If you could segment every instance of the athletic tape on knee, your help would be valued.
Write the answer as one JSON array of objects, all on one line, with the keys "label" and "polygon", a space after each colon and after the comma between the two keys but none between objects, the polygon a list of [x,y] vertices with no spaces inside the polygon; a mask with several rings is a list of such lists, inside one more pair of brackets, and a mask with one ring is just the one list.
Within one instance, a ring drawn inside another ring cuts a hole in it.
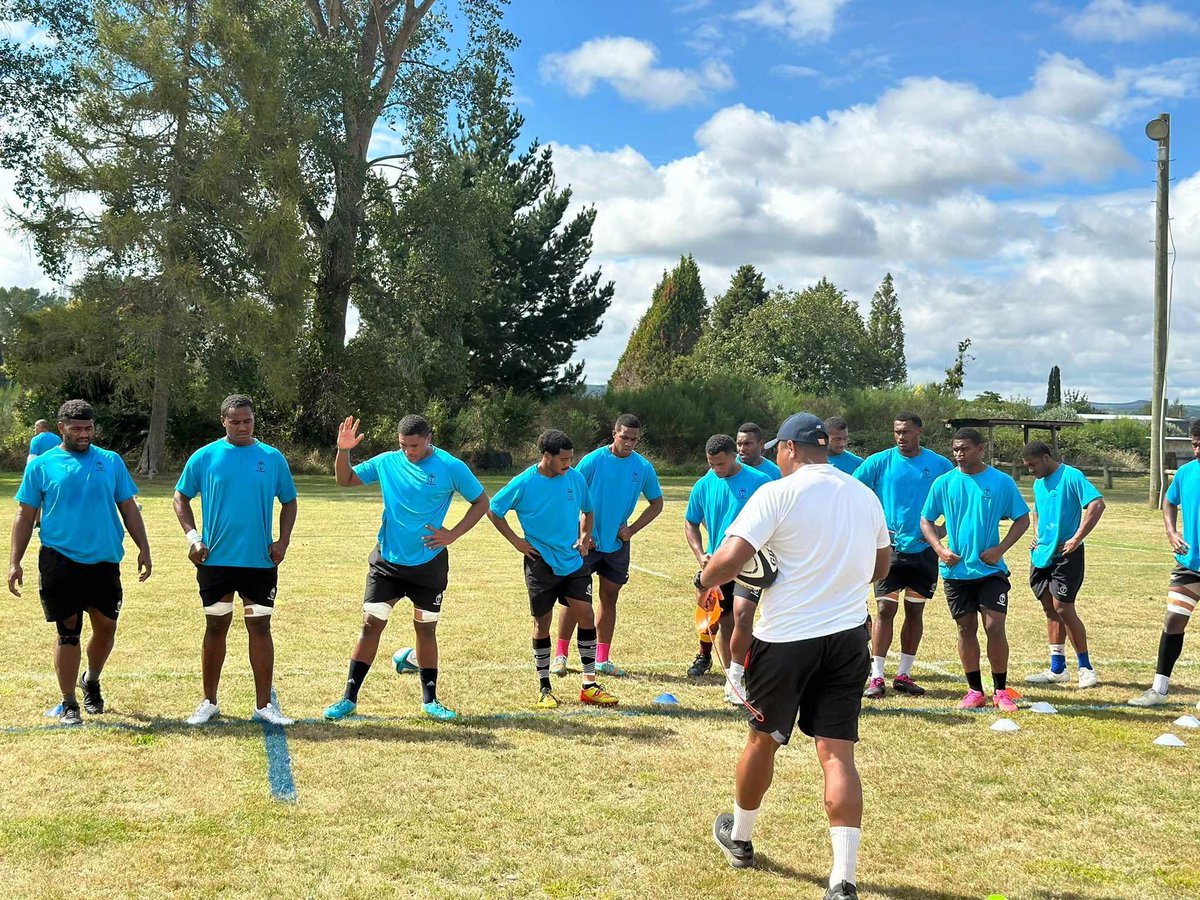
[{"label": "athletic tape on knee", "polygon": [[440,618],[440,611],[433,612],[414,607],[414,621],[418,623],[436,623]]},{"label": "athletic tape on knee", "polygon": [[219,601],[204,607],[204,615],[218,617],[232,614],[234,607],[233,601]]},{"label": "athletic tape on knee", "polygon": [[392,612],[392,606],[384,602],[364,602],[363,609],[365,614],[383,621],[387,621],[390,617]]},{"label": "athletic tape on knee", "polygon": [[247,604],[244,609],[246,618],[267,617],[273,615],[273,607],[256,604]]},{"label": "athletic tape on knee", "polygon": [[918,604],[923,604],[927,602],[928,598],[912,592],[906,591],[904,595],[904,599],[906,602]]},{"label": "athletic tape on knee", "polygon": [[1196,604],[1196,600],[1188,595],[1177,591],[1168,591],[1168,598],[1167,607],[1170,612],[1190,617],[1193,613]]},{"label": "athletic tape on knee", "polygon": [[83,624],[81,615],[76,615],[76,625],[70,627],[66,626],[62,620],[55,621],[55,625],[59,636],[58,641],[59,645],[76,646],[80,643],[80,637],[82,630]]}]

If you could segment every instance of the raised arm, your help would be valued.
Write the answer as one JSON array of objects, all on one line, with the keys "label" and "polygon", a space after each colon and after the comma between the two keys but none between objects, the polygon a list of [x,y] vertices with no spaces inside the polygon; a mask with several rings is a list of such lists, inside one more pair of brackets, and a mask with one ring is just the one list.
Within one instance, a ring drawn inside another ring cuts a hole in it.
[{"label": "raised arm", "polygon": [[352,417],[347,417],[339,426],[337,438],[337,451],[335,459],[335,476],[337,484],[342,487],[362,486],[363,482],[354,473],[350,463],[350,451],[357,447],[363,440],[365,435],[359,432],[360,421]]}]

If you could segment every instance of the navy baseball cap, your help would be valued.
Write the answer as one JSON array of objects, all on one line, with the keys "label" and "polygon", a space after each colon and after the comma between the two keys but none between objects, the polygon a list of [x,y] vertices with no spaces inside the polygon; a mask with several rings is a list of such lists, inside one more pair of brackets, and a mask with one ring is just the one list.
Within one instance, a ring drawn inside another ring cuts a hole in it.
[{"label": "navy baseball cap", "polygon": [[822,420],[815,415],[801,412],[788,417],[779,427],[776,437],[772,440],[765,443],[765,448],[770,449],[776,446],[780,441],[793,441],[794,443],[828,447],[829,438]]}]

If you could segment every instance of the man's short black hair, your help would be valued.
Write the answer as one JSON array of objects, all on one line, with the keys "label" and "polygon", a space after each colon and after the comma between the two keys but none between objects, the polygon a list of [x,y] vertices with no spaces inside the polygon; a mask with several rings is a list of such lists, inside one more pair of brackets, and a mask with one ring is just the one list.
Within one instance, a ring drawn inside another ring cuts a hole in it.
[{"label": "man's short black hair", "polygon": [[1022,459],[1031,460],[1041,457],[1046,456],[1053,458],[1053,454],[1049,445],[1042,441],[1032,441],[1025,446],[1022,453]]},{"label": "man's short black hair", "polygon": [[894,422],[905,422],[910,423],[916,427],[923,429],[923,422],[920,416],[911,412],[901,412],[894,417]]},{"label": "man's short black hair", "polygon": [[827,418],[824,422],[826,432],[848,430],[849,424],[845,417],[838,415]]},{"label": "man's short black hair", "polygon": [[976,428],[964,427],[957,430],[954,434],[952,440],[963,440],[968,441],[977,446],[983,445],[983,438],[981,434]]},{"label": "man's short black hair", "polygon": [[573,450],[573,444],[569,436],[560,430],[551,429],[544,432],[539,436],[537,445],[541,453],[556,456],[565,451]]},{"label": "man's short black hair", "polygon": [[1200,438],[1200,418],[1191,423],[1189,430],[1190,437],[1195,438]]},{"label": "man's short black hair", "polygon": [[625,413],[618,416],[614,425],[614,430],[622,428],[641,429],[642,425],[640,421],[635,415],[629,413]]},{"label": "man's short black hair", "polygon": [[733,438],[728,435],[722,434],[718,434],[710,437],[707,441],[705,447],[706,456],[714,456],[727,453],[730,454],[736,454],[736,444]]},{"label": "man's short black hair", "polygon": [[94,420],[95,416],[94,409],[87,401],[80,399],[74,399],[63,402],[58,411],[58,422],[65,422],[72,420]]},{"label": "man's short black hair", "polygon": [[398,425],[398,434],[401,436],[419,436],[424,437],[430,435],[432,430],[429,421],[422,416],[414,414],[410,414],[402,418]]},{"label": "man's short black hair", "polygon": [[760,426],[753,422],[746,422],[739,426],[737,430],[739,434],[755,435],[761,441],[763,438],[763,432]]},{"label": "man's short black hair", "polygon": [[249,408],[252,413],[254,412],[254,405],[252,400],[249,396],[242,394],[233,394],[224,399],[221,405],[220,414],[223,419],[228,416],[235,410],[241,408]]}]

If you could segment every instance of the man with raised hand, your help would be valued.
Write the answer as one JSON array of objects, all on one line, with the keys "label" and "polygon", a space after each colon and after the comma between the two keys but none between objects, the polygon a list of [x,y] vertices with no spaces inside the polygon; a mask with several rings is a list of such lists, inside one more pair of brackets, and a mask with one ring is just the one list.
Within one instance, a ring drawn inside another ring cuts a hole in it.
[{"label": "man with raised hand", "polygon": [[1086,629],[1076,610],[1076,600],[1084,579],[1084,540],[1100,520],[1105,508],[1101,494],[1078,469],[1058,462],[1045,442],[1035,441],[1024,447],[1023,461],[1035,479],[1034,494],[1037,522],[1036,535],[1031,543],[1030,588],[1042,604],[1046,616],[1051,665],[1043,672],[1027,676],[1025,682],[1038,684],[1070,682],[1070,676],[1066,669],[1065,644],[1068,634],[1077,655],[1079,688],[1089,688],[1097,685],[1097,677],[1089,657]]},{"label": "man with raised hand", "polygon": [[[553,709],[559,705],[550,685],[550,627],[556,603],[570,607],[578,624],[577,645],[583,670],[580,703],[603,706],[617,705],[618,699],[596,683],[595,658],[597,636],[592,605],[591,572],[585,560],[593,545],[594,515],[592,502],[586,479],[571,466],[574,458],[573,443],[563,431],[547,430],[538,437],[539,461],[519,474],[495,495],[488,511],[489,521],[522,556],[533,626],[532,648],[539,685],[538,709]],[[519,537],[504,518],[509,511],[515,511],[524,534]]]},{"label": "man with raised hand", "polygon": [[862,458],[847,449],[849,440],[849,429],[847,420],[843,416],[835,415],[825,420],[824,426],[830,438],[829,463],[846,474],[854,474],[859,465],[863,462]]},{"label": "man with raised hand", "polygon": [[747,422],[739,426],[735,440],[740,462],[768,475],[773,481],[781,477],[780,468],[773,462],[764,456],[765,443],[761,427],[753,422]]},{"label": "man with raised hand", "polygon": [[[768,475],[739,461],[734,440],[729,435],[714,435],[707,440],[705,450],[709,471],[693,485],[685,514],[685,539],[702,568],[725,538],[726,530],[756,491],[772,481]],[[725,699],[732,705],[741,703],[745,656],[750,643],[757,592],[734,583],[733,577],[720,585],[721,596],[717,638],[721,643],[722,658],[728,666]],[[700,637],[700,650],[686,674],[690,677],[700,677],[712,669],[712,636],[703,633]],[[740,595],[747,600],[742,609],[745,619],[740,628],[735,629],[735,598]],[[701,525],[707,531],[707,543],[701,534]],[[736,633],[738,643],[732,643]]]},{"label": "man with raised hand", "polygon": [[[1009,654],[1006,625],[1010,587],[1009,571],[1002,557],[1029,528],[1029,509],[1012,478],[984,462],[986,445],[977,429],[960,428],[952,439],[952,457],[957,467],[935,480],[921,513],[921,530],[938,555],[949,608],[958,630],[958,651],[970,689],[958,704],[960,709],[982,708],[988,704],[982,685],[978,624],[981,617],[987,640],[987,653],[994,683],[994,705],[1004,713],[1017,710],[1015,693],[1006,686]],[[1013,520],[1003,540],[999,539],[999,524],[1004,519]],[[944,516],[947,547],[935,522]]]},{"label": "man with raised hand", "polygon": [[[327,720],[340,720],[356,712],[359,691],[377,654],[380,639],[396,603],[407,596],[413,604],[415,647],[422,689],[422,713],[443,722],[457,718],[457,713],[442,704],[437,697],[438,649],[436,630],[449,577],[449,546],[475,526],[487,511],[487,493],[466,464],[433,444],[431,424],[421,415],[406,415],[398,424],[399,449],[383,453],[352,467],[349,453],[364,440],[358,420],[348,416],[338,428],[335,474],[339,487],[352,487],[379,483],[384,508],[377,544],[369,556],[361,632],[352,653],[343,697],[323,711]],[[444,528],[444,522],[455,492],[471,504],[454,528]]]},{"label": "man with raised hand", "polygon": [[920,523],[921,512],[935,479],[950,471],[954,466],[946,458],[921,446],[923,423],[919,416],[905,412],[896,416],[893,427],[896,446],[867,457],[854,472],[854,477],[873,491],[881,502],[894,541],[888,573],[873,586],[879,610],[872,627],[872,673],[864,697],[876,699],[885,695],[885,660],[893,639],[894,623],[902,596],[904,603],[904,622],[900,636],[900,663],[892,687],[899,693],[920,696],[926,691],[912,680],[911,672],[923,633],[923,614],[926,602],[934,596],[938,579],[938,557],[922,533]]},{"label": "man with raised hand", "polygon": [[[284,454],[254,437],[256,418],[252,399],[236,393],[223,400],[219,416],[226,435],[194,452],[186,463],[174,492],[174,511],[190,545],[188,556],[195,567],[206,624],[202,645],[201,662],[204,698],[186,722],[190,725],[203,725],[220,714],[217,696],[233,615],[235,594],[241,597],[256,695],[252,719],[278,725],[293,724],[281,711],[277,699],[272,697],[274,648],[271,626],[277,592],[278,568],[286,556],[297,514],[297,491]],[[203,534],[197,531],[191,500],[201,497]],[[278,540],[273,540],[272,515],[276,498],[280,503]]]},{"label": "man with raised hand", "polygon": [[[112,650],[123,597],[119,565],[124,555],[123,540],[126,530],[138,548],[139,581],[145,582],[152,572],[150,549],[142,517],[134,496],[139,492],[119,454],[93,445],[95,410],[84,400],[69,400],[61,406],[58,416],[62,447],[41,454],[28,464],[16,496],[19,505],[11,535],[9,590],[18,597],[23,581],[22,559],[32,536],[36,514],[42,511],[41,548],[39,553],[40,597],[46,621],[54,623],[58,634],[54,663],[62,701],[55,711],[64,725],[80,725],[82,721],[75,687],[83,689],[85,710],[99,715],[105,708],[99,677]],[[93,628],[87,647],[87,669],[80,677],[80,640],[85,610]]]},{"label": "man with raised hand", "polygon": [[[1194,459],[1179,467],[1166,493],[1162,513],[1167,540],[1175,556],[1176,564],[1171,573],[1167,596],[1167,609],[1159,645],[1156,672],[1152,685],[1142,694],[1127,701],[1131,706],[1148,707],[1165,704],[1173,668],[1182,651],[1185,631],[1200,599],[1200,421],[1192,423],[1189,432]],[[1182,512],[1183,530],[1179,531],[1178,520]]]},{"label": "man with raised hand", "polygon": [[[631,538],[651,523],[662,511],[664,503],[657,475],[649,461],[635,450],[641,435],[641,422],[633,414],[619,415],[614,426],[612,443],[592,451],[579,462],[577,470],[586,480],[594,508],[593,548],[586,559],[590,571],[599,578],[600,608],[596,620],[597,641],[595,673],[620,677],[626,674],[610,658],[615,627],[617,603],[622,587],[629,581]],[[555,658],[551,668],[553,674],[565,677],[569,642],[576,626],[573,608],[569,606],[560,610]],[[628,521],[640,497],[644,497],[649,504],[631,525]]]},{"label": "man with raised hand", "polygon": [[748,738],[737,768],[733,814],[721,813],[713,824],[713,838],[734,868],[753,866],[752,830],[773,777],[776,752],[789,741],[795,724],[813,740],[824,777],[824,796],[833,855],[826,900],[857,899],[856,862],[861,836],[863,792],[854,757],[862,699],[862,685],[868,670],[865,593],[868,582],[883,577],[889,566],[890,540],[882,508],[870,490],[828,464],[828,437],[818,417],[798,412],[779,425],[777,458],[784,478],[761,486],[726,530],[726,538],[697,576],[696,587],[702,591],[730,580],[755,553],[769,545],[778,562],[778,577],[763,593],[746,668],[748,699],[753,708]]}]

